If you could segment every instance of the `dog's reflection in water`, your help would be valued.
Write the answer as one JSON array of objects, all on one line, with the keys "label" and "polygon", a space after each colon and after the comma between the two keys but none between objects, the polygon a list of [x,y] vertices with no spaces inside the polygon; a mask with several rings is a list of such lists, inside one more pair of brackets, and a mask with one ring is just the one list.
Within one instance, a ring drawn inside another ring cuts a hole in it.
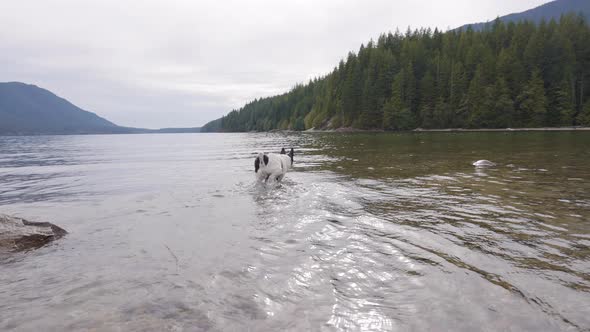
[{"label": "dog's reflection in water", "polygon": [[255,171],[258,183],[264,183],[272,185],[281,182],[288,170],[293,166],[294,150],[292,147],[288,155],[283,147],[280,154],[271,153],[267,154],[259,153],[255,160]]}]

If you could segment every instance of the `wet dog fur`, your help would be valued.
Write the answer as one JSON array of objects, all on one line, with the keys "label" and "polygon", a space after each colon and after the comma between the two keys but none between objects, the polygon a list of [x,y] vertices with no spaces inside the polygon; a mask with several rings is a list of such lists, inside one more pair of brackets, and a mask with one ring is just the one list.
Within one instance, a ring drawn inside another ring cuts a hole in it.
[{"label": "wet dog fur", "polygon": [[294,151],[293,147],[288,154],[283,147],[280,154],[271,153],[267,154],[259,153],[255,160],[255,171],[258,181],[268,183],[277,182],[281,182],[287,172],[293,165]]}]

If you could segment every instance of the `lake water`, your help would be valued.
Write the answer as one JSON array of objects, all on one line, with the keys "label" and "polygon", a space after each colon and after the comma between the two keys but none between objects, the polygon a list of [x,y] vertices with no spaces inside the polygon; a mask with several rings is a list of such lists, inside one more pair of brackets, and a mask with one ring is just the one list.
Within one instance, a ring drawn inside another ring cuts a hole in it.
[{"label": "lake water", "polygon": [[[70,231],[65,238],[37,250],[0,256],[0,330],[35,331],[91,330],[108,331],[281,331],[286,330],[357,331],[574,331],[590,329],[590,132],[507,133],[325,134],[183,134],[155,135],[0,137],[0,212],[33,220],[52,222]],[[277,188],[255,185],[254,160],[256,151],[276,152],[292,146],[296,149],[295,168]],[[470,163],[486,158],[499,165],[478,170]]]}]

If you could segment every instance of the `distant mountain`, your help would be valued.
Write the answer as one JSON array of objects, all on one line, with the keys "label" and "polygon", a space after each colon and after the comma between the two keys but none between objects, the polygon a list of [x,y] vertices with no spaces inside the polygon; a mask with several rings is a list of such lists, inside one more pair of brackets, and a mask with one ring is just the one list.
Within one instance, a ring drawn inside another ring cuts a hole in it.
[{"label": "distant mountain", "polygon": [[201,128],[167,128],[155,130],[125,127],[121,127],[91,112],[83,110],[64,99],[47,90],[31,85],[18,82],[0,83],[0,135],[29,135],[52,134],[120,134],[143,133],[188,133],[199,132]]},{"label": "distant mountain", "polygon": [[[523,21],[525,20],[537,23],[544,19],[549,22],[552,19],[558,20],[562,15],[570,13],[581,13],[589,23],[590,21],[590,0],[556,0],[526,11],[519,13],[515,13],[498,18],[506,23]],[[494,23],[492,22],[470,24],[464,25],[458,29],[466,29],[469,27],[477,31],[490,27]]]},{"label": "distant mountain", "polygon": [[85,134],[130,132],[132,129],[120,127],[109,121],[93,113],[82,110],[68,101],[55,95],[49,91],[36,86],[17,82],[0,83],[0,134],[5,135],[13,134],[17,135],[34,134]]}]

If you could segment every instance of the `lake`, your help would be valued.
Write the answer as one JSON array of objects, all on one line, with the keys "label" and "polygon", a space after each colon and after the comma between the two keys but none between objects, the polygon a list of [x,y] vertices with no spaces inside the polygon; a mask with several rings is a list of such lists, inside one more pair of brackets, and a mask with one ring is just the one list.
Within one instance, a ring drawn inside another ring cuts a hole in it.
[{"label": "lake", "polygon": [[[282,331],[286,330],[359,331],[574,331],[590,329],[590,132],[408,133],[401,134],[271,133],[0,137],[0,212],[33,220],[53,222],[69,231],[68,236],[37,250],[0,256],[0,330],[37,331],[89,330],[112,331]],[[295,147],[295,167],[277,188],[256,185],[253,161],[257,152],[279,152],[281,148]],[[494,168],[475,168],[470,164],[482,158],[498,163]]]}]

